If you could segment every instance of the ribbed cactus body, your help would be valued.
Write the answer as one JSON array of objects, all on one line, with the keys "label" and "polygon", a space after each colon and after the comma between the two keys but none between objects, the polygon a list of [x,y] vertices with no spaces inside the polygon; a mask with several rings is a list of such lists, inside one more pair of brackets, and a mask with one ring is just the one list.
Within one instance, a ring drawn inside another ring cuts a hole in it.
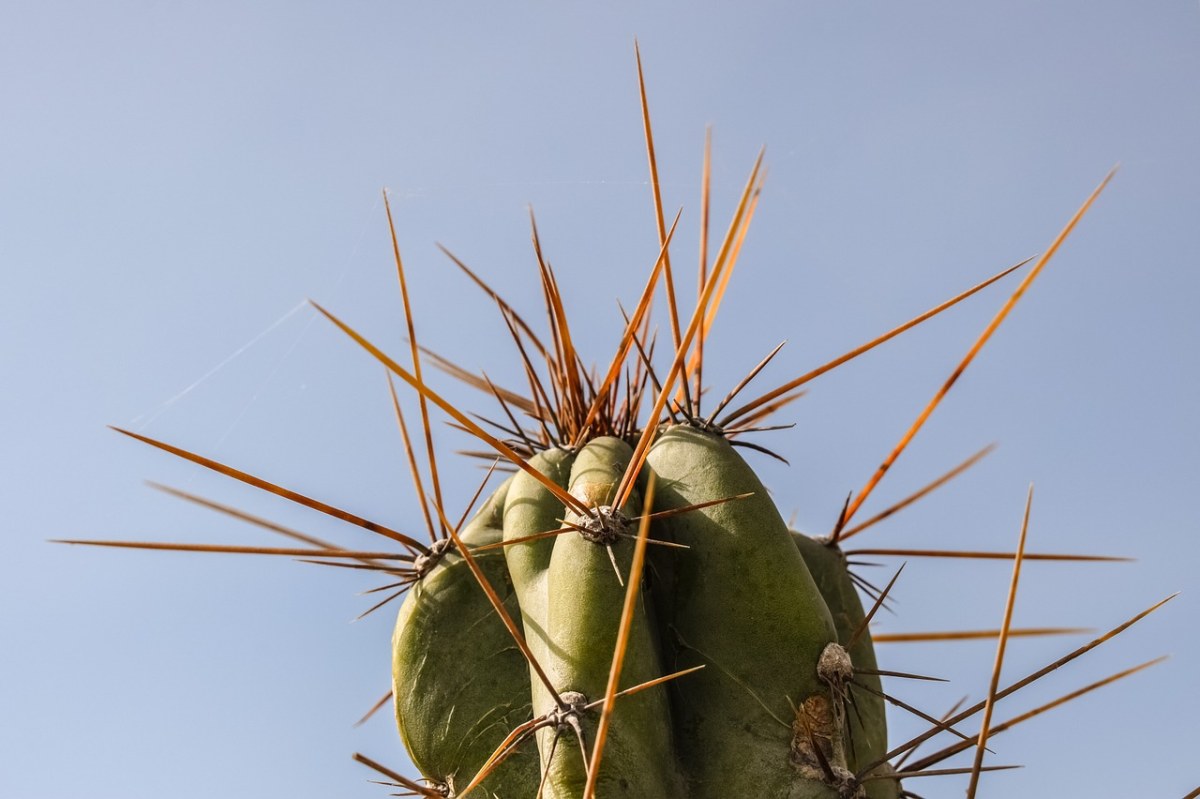
[{"label": "ribbed cactus body", "polygon": [[[422,773],[449,788],[467,783],[511,729],[530,717],[530,698],[527,663],[463,559],[451,554],[438,561],[413,588],[400,609],[393,639],[393,693],[399,729],[409,755]],[[540,774],[536,754],[526,747],[507,759],[482,787],[500,796],[520,796],[531,781],[535,784]],[[499,488],[459,536],[469,546],[483,546],[501,540],[504,501],[511,479]],[[477,554],[477,562],[512,614],[520,613],[501,550],[491,550]]]},{"label": "ribbed cactus body", "polygon": [[[682,511],[651,521],[649,537],[675,546],[652,546],[634,606],[618,689],[627,689],[698,665],[705,668],[615,700],[594,796],[633,799],[753,797],[772,799],[897,796],[896,782],[884,779],[858,786],[853,769],[881,755],[886,737],[882,708],[871,694],[856,695],[857,713],[847,703],[851,667],[875,668],[869,634],[860,635],[848,656],[842,648],[864,616],[838,551],[789,531],[755,473],[721,435],[681,424],[662,429],[637,480],[641,489],[654,479],[653,508],[643,509],[638,488],[618,512],[610,507],[633,454],[628,441],[598,437],[575,452],[552,448],[533,457],[530,464],[593,511],[587,515],[571,510],[537,479],[521,471],[495,492],[461,537],[468,549],[504,539],[509,546],[481,551],[476,559],[519,626],[547,681],[527,663],[458,553],[449,550],[405,600],[396,630],[394,671],[397,713],[405,743],[424,776],[450,793],[464,787],[512,729],[530,721],[540,728],[514,747],[474,793],[508,799],[581,799],[619,629],[640,516],[645,512]],[[568,531],[531,541],[526,537],[563,529]],[[878,677],[861,676],[859,680],[877,687]],[[740,496],[693,510],[690,506]]]},{"label": "ribbed cactus body", "polygon": [[814,769],[818,769],[802,716],[811,715],[813,737],[822,746],[833,731],[827,724],[831,693],[816,674],[822,650],[837,639],[832,619],[775,506],[753,471],[722,437],[683,426],[665,430],[650,453],[647,466],[657,477],[656,509],[670,509],[753,492],[750,497],[684,513],[658,525],[670,540],[690,547],[687,551],[655,552],[657,563],[669,559],[674,583],[660,602],[663,631],[671,646],[671,670],[704,664],[704,670],[673,685],[681,752],[697,797],[751,796],[802,797],[823,795]]},{"label": "ribbed cactus body", "polygon": [[[854,707],[847,715],[847,763],[854,772],[880,760],[888,750],[885,711],[882,689],[873,643],[868,631],[863,628],[866,616],[859,594],[852,581],[845,556],[836,545],[792,531],[792,537],[830,612],[841,645],[845,647],[856,670],[855,681],[862,688],[854,693]],[[900,791],[896,780],[880,779],[868,781],[865,786],[868,799],[895,799]]]}]

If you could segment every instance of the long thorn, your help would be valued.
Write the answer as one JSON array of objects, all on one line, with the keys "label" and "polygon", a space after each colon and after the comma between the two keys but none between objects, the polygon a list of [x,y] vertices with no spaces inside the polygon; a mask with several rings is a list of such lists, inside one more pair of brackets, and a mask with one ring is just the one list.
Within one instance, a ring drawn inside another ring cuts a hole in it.
[{"label": "long thorn", "polygon": [[345,563],[338,561],[315,558],[297,557],[298,562],[353,570],[374,571],[382,572],[394,576],[408,576],[415,572],[408,566],[389,566],[370,562],[352,563]]},{"label": "long thorn", "polygon": [[484,762],[476,774],[470,781],[457,795],[458,799],[463,799],[476,787],[515,750],[517,746],[538,730],[551,725],[544,716],[521,723],[505,737],[494,751]]},{"label": "long thorn", "polygon": [[807,390],[798,390],[762,407],[747,415],[728,423],[717,425],[727,432],[735,432],[751,426],[771,416],[779,410],[806,395]]},{"label": "long thorn", "polygon": [[866,630],[870,622],[878,610],[883,604],[885,600],[904,568],[903,563],[879,596],[870,610],[865,616],[853,633],[849,642],[843,647],[847,650],[852,650],[860,637]]},{"label": "long thorn", "polygon": [[[919,749],[919,745],[911,748],[898,758],[892,765],[893,769],[897,771],[903,770],[904,763]],[[948,719],[956,713],[965,702],[968,697],[964,696],[959,699],[940,717],[939,721],[944,723]],[[968,747],[973,745],[972,741],[967,741],[963,744]]]},{"label": "long thorn", "polygon": [[360,621],[404,594],[416,581],[416,579],[397,583],[398,589],[373,605],[358,615],[354,620],[355,622]]},{"label": "long thorn", "polygon": [[461,260],[445,247],[439,244],[438,248],[494,301],[506,317],[510,316],[515,324],[528,338],[541,355],[548,356],[548,350],[530,327],[511,305],[507,302]]},{"label": "long thorn", "polygon": [[[921,771],[908,771],[866,776],[859,781],[864,782],[886,779],[896,780],[920,777],[929,777],[959,775],[968,773],[970,769],[966,767]],[[1023,767],[1018,765],[985,766],[981,771],[997,771],[1018,769]]]},{"label": "long thorn", "polygon": [[[656,686],[682,677],[705,668],[705,664],[701,664],[650,680],[620,691],[615,694],[615,698],[627,697]],[[596,703],[594,702],[587,706],[591,707]]]},{"label": "long thorn", "polygon": [[547,307],[555,340],[559,343],[559,364],[564,385],[562,391],[564,402],[560,404],[560,416],[566,415],[564,405],[573,408],[577,407],[582,396],[578,372],[575,367],[576,359],[576,352],[570,332],[569,323],[553,271],[543,257],[538,231],[532,209],[530,208],[531,237],[542,278]]},{"label": "long thorn", "polygon": [[391,373],[385,370],[394,413],[396,417],[411,475],[417,495],[419,505],[421,509],[431,541],[436,541],[438,536],[429,509],[428,502],[407,427]]},{"label": "long thorn", "polygon": [[544,789],[549,777],[550,771],[556,751],[558,743],[561,737],[561,733],[556,730],[553,737],[539,783],[538,790],[535,799],[541,799]]},{"label": "long thorn", "polygon": [[478,376],[427,347],[421,345],[420,350],[423,356],[433,363],[434,367],[456,379],[490,395],[499,395],[508,403],[527,413],[534,412],[534,404],[531,399],[519,394],[515,391],[494,385],[484,377]]},{"label": "long thorn", "polygon": [[582,528],[573,525],[553,530],[499,541],[489,544],[473,547],[472,551],[476,553],[517,545],[560,535],[570,532],[579,532]]},{"label": "long thorn", "polygon": [[739,417],[865,353],[950,308],[994,283],[1033,260],[1029,258],[1005,269],[980,283],[908,321],[903,324],[792,380],[729,413],[722,422],[722,426]]},{"label": "long thorn", "polygon": [[997,445],[993,443],[983,448],[955,467],[904,499],[853,527],[842,531],[839,539],[844,541],[905,508],[947,483],[973,466],[995,449]]},{"label": "long thorn", "polygon": [[428,551],[424,545],[414,539],[389,528],[306,496],[274,484],[216,461],[143,435],[116,427],[109,426],[115,431],[184,459],[286,499],[396,541],[413,551],[424,553]]},{"label": "long thorn", "polygon": [[[532,415],[538,421],[547,442],[561,440],[563,436],[558,420],[553,413],[548,411],[553,405],[527,351],[526,351],[514,321],[507,312],[503,312],[503,317],[521,357],[526,376],[530,384],[531,397],[534,407]],[[554,423],[559,434],[557,439],[550,431],[545,420],[548,413]]]},{"label": "long thorn", "polygon": [[929,715],[893,696],[862,683],[855,682],[851,683],[860,689],[877,696],[894,705],[930,723],[938,726],[941,731],[948,732],[965,741],[975,742],[976,738],[963,734],[945,721],[937,719]]},{"label": "long thorn", "polygon": [[651,513],[646,516],[636,518],[648,518],[652,520],[657,520],[671,517],[693,511],[730,502],[743,500],[755,496],[755,492],[746,492],[740,494],[723,497],[718,499],[702,501],[677,508]]},{"label": "long thorn", "polygon": [[393,692],[389,690],[359,719],[354,723],[353,727],[358,727],[363,725],[393,698]]},{"label": "long thorn", "polygon": [[[975,559],[1013,560],[1017,554],[1013,552],[957,550],[913,549],[885,549],[866,548],[862,549],[843,550],[847,556],[869,555],[882,556]],[[1039,553],[1027,553],[1022,556],[1025,561],[1091,562],[1130,562],[1132,558],[1111,556]]]},{"label": "long thorn", "polygon": [[853,495],[852,493],[847,495],[834,526],[833,533],[828,540],[827,546],[834,548],[838,547],[842,530],[846,521],[848,508]]},{"label": "long thorn", "polygon": [[[1001,700],[1117,636],[1176,597],[1177,593],[1168,596],[1100,636],[1093,639],[1088,643],[1017,681],[995,694],[995,701]],[[894,748],[877,761],[860,770],[860,773],[867,773],[882,763],[906,751],[936,734],[940,729],[931,729]],[[984,703],[980,702],[952,717],[947,723],[956,724],[982,710]],[[1010,638],[1014,634],[1010,630]]]},{"label": "long thorn", "polygon": [[[405,272],[402,261],[388,196],[384,190],[383,198],[401,293],[410,346],[413,374],[418,382],[423,382],[422,369],[411,304],[409,297]],[[442,505],[442,496],[432,436],[427,399],[423,394],[419,394],[419,405],[424,435],[434,501],[438,506]],[[442,535],[447,534],[443,528]]]},{"label": "long thorn", "polygon": [[[749,230],[748,224],[743,224],[739,230],[729,253],[729,266],[724,271],[720,279],[720,284],[708,305],[703,323],[701,327],[702,334],[706,337],[713,324],[724,297],[740,252]],[[747,219],[753,216],[759,200],[765,180],[766,170],[764,169],[757,184],[752,192],[747,210]],[[695,352],[689,365],[695,361]]]},{"label": "long thorn", "polygon": [[461,530],[469,515],[501,461],[499,458],[494,458],[492,462],[475,492],[466,506],[454,529]]},{"label": "long thorn", "polygon": [[317,556],[324,558],[347,558],[357,560],[391,560],[412,561],[412,556],[396,553],[355,551],[334,549],[263,547],[232,545],[155,542],[143,542],[112,540],[51,539],[52,543],[161,551],[199,552],[229,554],[249,554],[275,556],[302,557]]},{"label": "long thorn", "polygon": [[[667,294],[669,318],[674,349],[679,350],[681,343],[681,331],[674,284],[668,251],[668,240],[663,211],[661,192],[642,64],[639,48],[635,40],[635,56],[644,133],[652,191],[655,219],[660,244],[663,250],[663,262],[665,289]],[[681,384],[685,405],[691,415],[691,402],[686,369]]]},{"label": "long thorn", "polygon": [[313,302],[314,307],[388,368],[420,393],[427,396],[430,400],[476,436],[491,446],[515,465],[528,473],[544,485],[561,501],[584,514],[589,513],[586,505],[571,495],[533,467],[510,447],[486,432],[464,414],[423,383],[358,333],[318,304]]},{"label": "long thorn", "polygon": [[434,789],[411,780],[359,753],[355,753],[352,759],[367,766],[390,779],[396,784],[420,795],[432,799],[441,799],[442,794]]},{"label": "long thorn", "polygon": [[[701,185],[700,233],[697,289],[699,297],[707,280],[708,233],[709,225],[711,169],[711,126],[706,126]],[[695,393],[696,415],[700,415],[700,403],[703,391],[703,369],[706,334],[703,328],[696,340],[695,363]]]},{"label": "long thorn", "polygon": [[[1164,661],[1167,656],[1163,656],[1119,672],[1075,690],[990,728],[988,732],[989,739],[1017,725],[1093,691]],[[912,764],[912,770],[923,770],[975,745],[972,741],[955,743]]]},{"label": "long thorn", "polygon": [[750,197],[757,182],[763,156],[762,151],[757,158],[703,294],[696,308],[680,346],[677,350],[671,369],[664,381],[650,416],[650,420],[638,442],[631,460],[616,493],[615,507],[622,507],[632,492],[637,475],[644,463],[659,427],[654,422],[663,411],[687,355],[688,349],[702,321],[707,304],[713,293],[724,269],[732,267],[732,263],[727,263],[734,239],[744,227],[748,227],[752,213],[747,211]]},{"label": "long thorn", "polygon": [[853,673],[880,676],[885,676],[903,679],[911,679],[920,681],[949,682],[945,679],[926,675],[921,675],[912,673],[877,669],[869,669],[855,668]]},{"label": "long thorn", "polygon": [[778,353],[786,343],[785,341],[779,344],[746,375],[719,403],[707,419],[708,424],[712,424],[719,413],[741,392]]},{"label": "long thorn", "polygon": [[619,374],[637,335],[637,330],[649,309],[658,277],[666,260],[668,247],[681,215],[682,209],[676,215],[662,245],[659,255],[640,300],[631,318],[626,321],[626,327],[616,354],[610,364],[609,370],[601,384],[596,397],[584,420],[579,437],[575,443],[576,448],[582,444],[581,438],[599,413],[602,397]]},{"label": "long thorn", "polygon": [[175,488],[147,480],[147,485],[157,490],[219,512],[298,541],[323,549],[341,549],[336,545],[319,538],[311,536],[221,503]]},{"label": "long thorn", "polygon": [[847,520],[853,516],[929,417],[1022,297],[1112,178],[1116,170],[1115,166],[1086,200],[1038,260],[969,350],[960,363],[918,416],[914,422],[857,495],[850,509]]},{"label": "long thorn", "polygon": [[[999,629],[987,629],[983,630],[965,630],[907,633],[872,633],[873,643],[913,643],[938,641],[981,640],[997,638],[1000,634]],[[1038,628],[1011,628],[1008,637],[1035,637],[1069,635],[1093,632],[1090,628],[1040,627]]]},{"label": "long thorn", "polygon": [[1027,536],[1033,495],[1033,485],[1031,484],[1028,492],[1016,555],[1013,561],[1013,571],[1004,610],[1001,631],[998,641],[994,665],[989,684],[973,766],[967,792],[968,799],[974,799],[978,786],[988,734],[991,723],[995,700],[1007,647],[1008,635],[1012,619]]},{"label": "long thorn", "polygon": [[519,422],[511,410],[502,390],[495,386],[484,372],[483,377],[503,411],[513,426],[518,436],[528,448],[530,452],[536,451],[537,446]]}]

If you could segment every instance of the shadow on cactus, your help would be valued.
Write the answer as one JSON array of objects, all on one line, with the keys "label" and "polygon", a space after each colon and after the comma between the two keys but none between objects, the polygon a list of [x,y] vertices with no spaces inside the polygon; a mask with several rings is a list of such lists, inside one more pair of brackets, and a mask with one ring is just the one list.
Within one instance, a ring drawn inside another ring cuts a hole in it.
[{"label": "shadow on cactus", "polygon": [[[71,541],[111,546],[278,555],[383,575],[375,610],[404,595],[394,634],[392,694],[400,736],[421,777],[411,779],[363,755],[355,755],[405,795],[513,799],[716,797],[887,799],[916,796],[908,786],[919,777],[964,774],[972,797],[982,773],[1008,766],[983,764],[988,739],[1039,713],[1157,662],[1139,665],[1004,722],[994,721],[995,703],[1116,635],[1159,607],[1160,603],[1020,680],[1000,684],[1005,645],[1012,636],[1060,634],[1064,629],[1015,629],[1010,624],[1022,563],[1027,560],[1117,560],[1096,556],[1026,553],[1029,503],[1015,552],[849,549],[848,540],[961,474],[988,452],[983,450],[900,503],[857,523],[864,502],[1108,183],[1104,180],[1040,257],[1013,266],[823,366],[749,399],[749,387],[778,348],[710,407],[704,376],[706,342],[755,212],[763,182],[762,155],[755,161],[719,246],[709,252],[709,142],[705,145],[698,286],[694,303],[682,297],[669,255],[676,224],[666,225],[640,61],[638,77],[660,249],[615,353],[599,368],[588,368],[576,348],[557,282],[532,226],[535,260],[551,325],[542,335],[466,264],[446,253],[494,302],[517,351],[526,384],[518,389],[498,386],[419,345],[394,226],[391,236],[409,333],[407,364],[400,364],[330,312],[316,308],[415,392],[422,440],[414,443],[394,381],[390,392],[428,536],[426,542],[180,448],[128,431],[128,436],[387,538],[390,550],[353,551],[175,489],[170,492],[290,537],[296,546],[274,548],[109,541]],[[780,457],[746,435],[778,428],[774,416],[803,393],[805,384],[1023,268],[1029,268],[999,311],[881,465],[847,502],[831,534],[814,538],[791,529],[739,449]],[[880,669],[870,622],[900,575],[881,589],[852,571],[855,556],[1006,558],[1014,567],[1001,629],[941,635],[996,638],[997,656],[984,701],[935,718],[884,691],[882,679],[932,679]],[[436,413],[479,439],[491,467],[467,509],[454,521],[444,503],[431,429]],[[485,393],[496,403],[501,422],[463,413],[430,388],[422,364],[431,364]],[[925,719],[928,730],[907,742],[888,742],[885,706]],[[653,332],[652,305],[665,294],[667,339]],[[915,748],[938,735],[951,742],[916,760]],[[948,769],[943,761],[973,751],[971,764]]]}]

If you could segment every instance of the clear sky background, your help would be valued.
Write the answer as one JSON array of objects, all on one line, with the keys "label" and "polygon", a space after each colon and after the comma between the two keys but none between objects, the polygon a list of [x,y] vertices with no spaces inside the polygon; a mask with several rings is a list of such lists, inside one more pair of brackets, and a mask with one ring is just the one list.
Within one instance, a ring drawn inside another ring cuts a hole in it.
[{"label": "clear sky background", "polygon": [[[1136,564],[1026,567],[1016,623],[1108,628],[1175,590],[1184,594],[1153,618],[998,710],[998,719],[1161,653],[1171,661],[994,740],[992,763],[1026,763],[1024,771],[986,776],[981,796],[1181,796],[1200,783],[1194,748],[1200,734],[1197,545],[1200,246],[1200,4],[1192,2],[606,4],[108,2],[0,3],[0,231],[4,550],[0,563],[0,795],[7,797],[381,797],[353,751],[408,769],[386,712],[356,730],[351,724],[388,688],[391,609],[349,624],[370,602],[363,576],[281,560],[88,550],[44,543],[57,536],[273,544],[266,533],[147,489],[147,478],[212,497],[353,547],[375,543],[364,533],[265,496],[107,431],[113,423],[179,444],[404,530],[422,529],[379,366],[302,303],[315,298],[397,353],[404,333],[379,191],[390,189],[423,341],[464,364],[516,384],[518,362],[490,304],[434,248],[444,242],[534,317],[539,303],[525,207],[532,203],[588,358],[607,359],[619,333],[618,299],[632,304],[657,251],[632,61],[634,35],[642,44],[667,209],[684,208],[674,262],[694,265],[703,130],[714,125],[714,219],[725,220],[760,144],[767,144],[768,183],[709,352],[714,393],[722,393],[781,339],[790,342],[758,384],[765,389],[828,359],[1044,247],[1115,162],[1123,166],[1107,192],[863,510],[879,510],[994,440],[1001,447],[966,477],[858,540],[868,546],[1011,548],[1029,482],[1036,484],[1029,549],[1133,555]],[[784,415],[798,426],[762,440],[792,460],[789,468],[752,454],[783,511],[809,532],[824,532],[1004,300],[1000,286],[822,380]],[[896,589],[897,615],[879,622],[888,631],[997,627],[1010,568],[1004,563],[911,562]],[[884,664],[953,678],[951,686],[890,686],[933,714],[986,689],[992,643],[881,647]],[[1005,675],[1015,678],[1087,641],[1087,637],[1014,641]],[[437,440],[457,508],[472,491],[478,470],[451,455],[468,442],[442,426]],[[926,797],[960,797],[962,780],[913,784]],[[440,375],[434,383],[470,408],[488,404]],[[893,715],[897,741],[921,725]]]}]

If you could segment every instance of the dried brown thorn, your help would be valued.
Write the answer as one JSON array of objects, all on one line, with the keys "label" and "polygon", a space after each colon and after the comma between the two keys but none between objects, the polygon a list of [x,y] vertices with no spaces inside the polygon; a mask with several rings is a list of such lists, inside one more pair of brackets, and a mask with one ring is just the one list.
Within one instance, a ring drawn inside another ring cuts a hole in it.
[{"label": "dried brown thorn", "polygon": [[[1044,667],[1033,672],[996,693],[994,700],[998,701],[1016,692],[1115,637],[1160,608],[1179,594],[1172,594],[1103,634]],[[860,770],[862,774],[869,772],[886,761],[912,748],[941,731],[935,727],[890,750],[879,760]],[[985,703],[980,702],[952,717],[947,723],[956,724],[980,711]],[[1010,638],[1017,634],[1017,630],[1010,630]]]},{"label": "dried brown thorn", "polygon": [[1048,248],[1040,257],[1013,293],[989,323],[948,378],[930,400],[892,450],[858,493],[849,510],[848,519],[853,516],[941,402],[974,359],[1042,271],[1115,174],[1115,167],[1093,191]]},{"label": "dried brown thorn", "polygon": [[841,533],[840,540],[845,540],[859,533],[873,525],[889,517],[917,501],[961,474],[973,466],[995,449],[997,445],[993,443],[982,449],[952,469],[904,499],[878,513],[874,516]]},{"label": "dried brown thorn", "polygon": [[494,448],[502,455],[535,478],[563,502],[582,513],[588,513],[585,505],[536,469],[510,447],[485,431],[456,408],[402,367],[362,336],[339,319],[314,302],[314,306],[339,328],[411,386],[430,400],[476,436]]},{"label": "dried brown thorn", "polygon": [[414,539],[387,527],[269,482],[214,460],[149,437],[113,426],[109,427],[115,431],[181,458],[309,508],[394,540],[414,552],[425,553],[428,548]]},{"label": "dried brown thorn", "polygon": [[393,692],[389,690],[359,719],[354,723],[354,727],[362,726],[391,700],[393,696]]},{"label": "dried brown thorn", "polygon": [[[1058,698],[1012,718],[1002,723],[992,726],[987,733],[989,739],[1023,722],[1062,705],[1086,694],[1164,661],[1167,656],[1163,656],[1119,672],[1068,693]],[[953,744],[914,763],[911,768],[915,770],[925,769],[971,747],[973,742],[967,741]]]},{"label": "dried brown thorn", "polygon": [[1013,563],[1013,570],[1002,619],[1001,633],[998,638],[995,659],[983,710],[983,714],[973,766],[967,792],[968,799],[974,799],[982,769],[982,764],[1002,668],[1004,662],[1026,543],[1033,495],[1033,484],[1029,488],[1021,526],[1017,550]]}]

